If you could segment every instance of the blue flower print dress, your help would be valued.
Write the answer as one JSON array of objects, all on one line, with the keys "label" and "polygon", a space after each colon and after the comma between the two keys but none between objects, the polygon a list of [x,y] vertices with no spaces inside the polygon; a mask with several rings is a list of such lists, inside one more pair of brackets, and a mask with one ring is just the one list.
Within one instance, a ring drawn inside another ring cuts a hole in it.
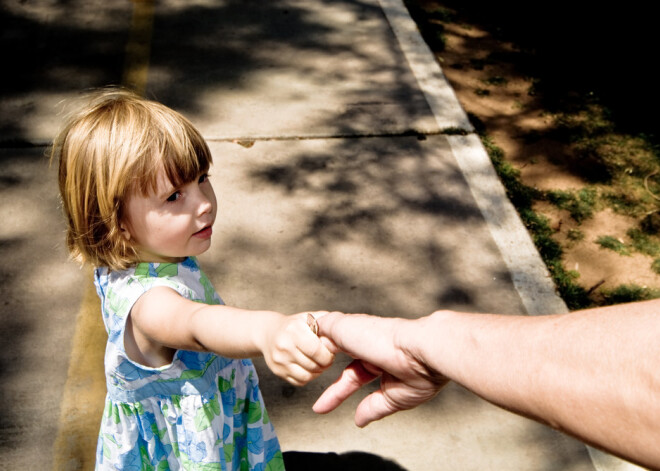
[{"label": "blue flower print dress", "polygon": [[195,258],[191,257],[180,263],[144,263],[125,270],[116,271],[100,268],[95,271],[95,285],[102,302],[102,313],[108,336],[105,358],[105,370],[108,389],[97,448],[96,470],[196,470],[248,470],[275,471],[284,469],[279,443],[264,407],[256,372],[250,360],[234,360],[213,354],[177,350],[171,364],[157,368],[143,366],[129,359],[124,348],[124,334],[127,317],[138,298],[153,286],[170,287],[186,298],[206,304],[223,304]]}]

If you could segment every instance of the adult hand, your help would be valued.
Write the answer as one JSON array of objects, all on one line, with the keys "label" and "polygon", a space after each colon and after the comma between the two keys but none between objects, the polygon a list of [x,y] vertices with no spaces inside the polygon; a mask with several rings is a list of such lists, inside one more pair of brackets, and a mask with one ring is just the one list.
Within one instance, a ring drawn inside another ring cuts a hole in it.
[{"label": "adult hand", "polygon": [[420,320],[408,320],[396,318],[384,318],[361,314],[352,314],[330,313],[318,319],[319,334],[333,342],[337,349],[346,353],[356,359],[343,372],[335,383],[328,387],[313,406],[313,410],[318,413],[327,413],[335,409],[346,399],[361,387],[380,376],[380,389],[364,398],[358,406],[355,415],[355,424],[361,427],[399,411],[410,409],[433,398],[448,380],[437,372],[430,369],[416,352],[415,340],[423,327]]}]

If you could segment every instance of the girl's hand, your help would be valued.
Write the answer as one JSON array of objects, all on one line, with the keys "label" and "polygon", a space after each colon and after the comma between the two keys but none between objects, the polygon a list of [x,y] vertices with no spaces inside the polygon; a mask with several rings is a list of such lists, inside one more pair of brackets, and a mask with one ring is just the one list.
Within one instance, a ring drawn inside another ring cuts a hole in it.
[{"label": "girl's hand", "polygon": [[[289,316],[278,314],[264,327],[266,331],[263,339],[261,351],[268,366],[274,374],[297,386],[302,386],[317,377],[333,363],[334,353],[321,340],[312,330],[308,324],[309,311]],[[327,313],[323,311],[310,313],[317,318]]]}]

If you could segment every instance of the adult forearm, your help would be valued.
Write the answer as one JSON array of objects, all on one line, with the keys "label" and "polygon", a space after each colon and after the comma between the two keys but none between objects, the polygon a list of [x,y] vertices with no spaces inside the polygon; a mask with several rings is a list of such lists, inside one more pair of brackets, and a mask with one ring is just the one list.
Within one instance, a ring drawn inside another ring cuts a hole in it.
[{"label": "adult forearm", "polygon": [[660,399],[660,346],[657,341],[660,331],[659,302],[648,302],[579,312],[566,315],[531,317],[440,312],[421,320],[414,339],[403,342],[417,347],[414,353],[423,357],[430,367],[499,406],[536,419],[618,454],[651,466],[660,467]]}]

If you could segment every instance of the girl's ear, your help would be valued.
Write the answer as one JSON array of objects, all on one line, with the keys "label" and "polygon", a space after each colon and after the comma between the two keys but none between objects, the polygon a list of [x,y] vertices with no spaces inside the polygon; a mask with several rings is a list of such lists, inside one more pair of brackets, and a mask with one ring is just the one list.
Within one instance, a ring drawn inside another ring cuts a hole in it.
[{"label": "girl's ear", "polygon": [[119,226],[120,226],[120,232],[123,237],[128,241],[130,241],[131,237],[130,231],[128,229],[125,223],[123,222],[121,222]]}]

